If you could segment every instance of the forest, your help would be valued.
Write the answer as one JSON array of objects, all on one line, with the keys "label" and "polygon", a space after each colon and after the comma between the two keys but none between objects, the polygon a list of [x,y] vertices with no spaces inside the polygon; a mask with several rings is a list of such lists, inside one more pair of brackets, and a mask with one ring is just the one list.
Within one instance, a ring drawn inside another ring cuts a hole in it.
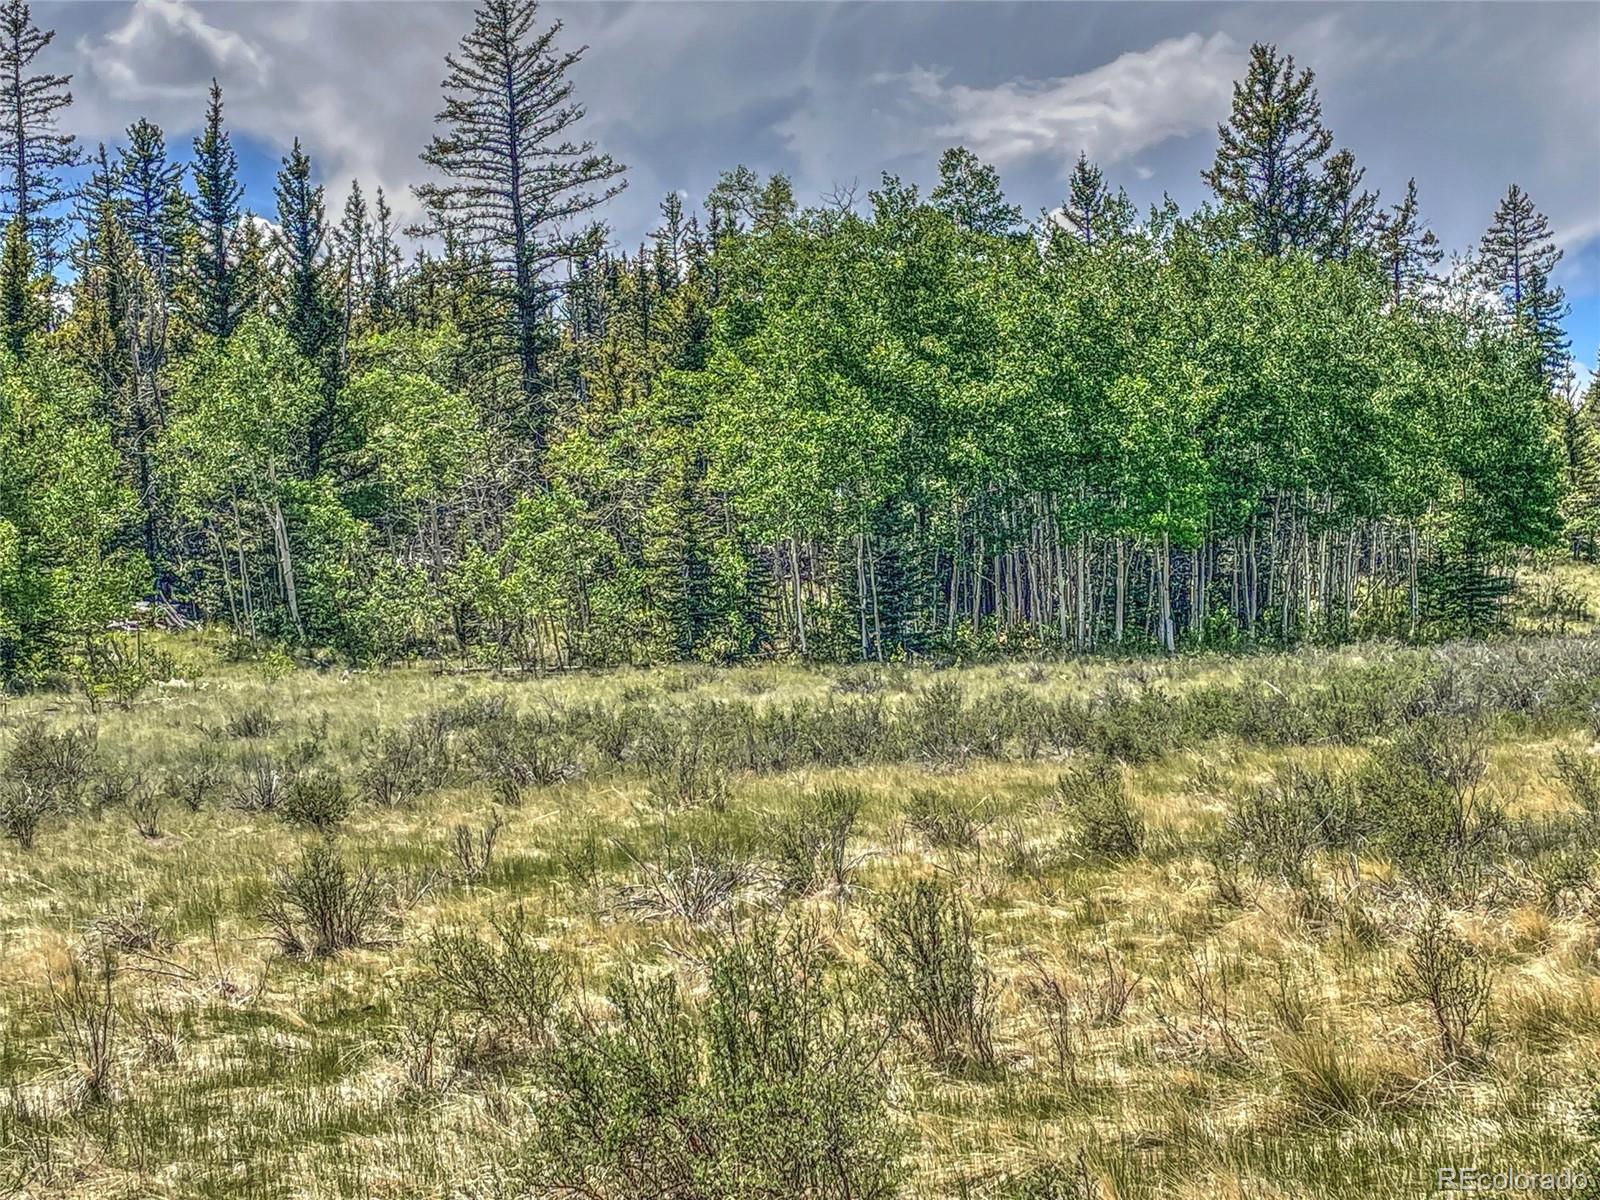
[{"label": "forest", "polygon": [[535,669],[791,655],[833,662],[1039,649],[1155,649],[1477,633],[1497,625],[1516,565],[1530,548],[1593,553],[1600,510],[1595,392],[1574,396],[1549,223],[1516,183],[1486,220],[1482,242],[1446,262],[1412,184],[1385,204],[1323,122],[1314,75],[1272,45],[1253,46],[1206,179],[1214,198],[1192,213],[1167,202],[1142,213],[1082,155],[1059,206],[1032,219],[1005,200],[996,171],[959,146],[944,153],[929,191],[893,176],[804,205],[786,178],[729,169],[698,207],[673,192],[644,245],[617,248],[602,219],[627,170],[587,140],[569,72],[579,55],[527,0],[487,0],[447,62],[436,135],[419,153],[418,223],[401,228],[384,193],[331,196],[298,140],[284,157],[272,196],[244,196],[216,80],[199,138],[179,148],[141,117],[120,146],[87,148],[60,130],[72,93],[26,3],[0,9],[0,599],[0,674],[13,683],[73,677],[102,690],[139,671],[123,632],[131,616],[226,626],[245,656],[274,645],[371,664],[421,657]]}]

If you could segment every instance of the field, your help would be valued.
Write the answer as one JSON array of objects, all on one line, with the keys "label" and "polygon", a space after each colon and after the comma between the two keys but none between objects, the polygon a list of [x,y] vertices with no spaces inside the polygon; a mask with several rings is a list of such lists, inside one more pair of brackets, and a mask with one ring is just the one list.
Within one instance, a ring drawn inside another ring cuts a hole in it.
[{"label": "field", "polygon": [[1161,660],[1036,662],[965,667],[683,668],[541,678],[286,668],[280,661],[226,663],[204,639],[170,642],[181,678],[97,714],[61,694],[9,698],[0,713],[6,839],[0,841],[0,1193],[37,1197],[1344,1197],[1433,1195],[1440,1167],[1600,1172],[1600,761],[1600,639],[1581,626],[1490,642]]}]

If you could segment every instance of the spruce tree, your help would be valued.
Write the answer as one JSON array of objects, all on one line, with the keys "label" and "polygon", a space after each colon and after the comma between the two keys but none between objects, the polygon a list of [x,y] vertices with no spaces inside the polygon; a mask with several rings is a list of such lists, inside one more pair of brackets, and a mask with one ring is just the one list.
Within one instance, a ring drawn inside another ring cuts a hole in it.
[{"label": "spruce tree", "polygon": [[1429,268],[1439,262],[1443,254],[1435,234],[1422,223],[1419,215],[1416,182],[1413,178],[1408,181],[1406,194],[1402,202],[1377,216],[1375,223],[1374,249],[1389,281],[1392,299],[1397,304],[1431,278]]},{"label": "spruce tree", "polygon": [[3,248],[0,252],[0,342],[17,359],[23,359],[30,337],[45,327],[45,311],[35,273],[35,259],[22,219],[14,216],[6,227]]},{"label": "spruce tree", "polygon": [[396,305],[395,291],[400,271],[400,255],[394,239],[393,215],[381,186],[375,192],[370,261],[370,285],[368,289],[368,316],[373,324],[381,328],[394,313]]},{"label": "spruce tree", "polygon": [[94,259],[98,245],[98,227],[104,213],[120,211],[122,203],[122,188],[116,167],[112,162],[105,146],[102,142],[88,161],[89,172],[77,191],[74,202],[74,220],[82,231],[80,239],[76,242],[74,263],[80,274]]},{"label": "spruce tree", "polygon": [[1214,164],[1202,177],[1223,202],[1246,210],[1250,235],[1264,253],[1275,256],[1293,248],[1309,248],[1321,242],[1326,230],[1323,161],[1332,144],[1332,135],[1322,124],[1320,103],[1311,70],[1296,71],[1294,56],[1280,56],[1274,46],[1257,43],[1251,47],[1251,60],[1245,79],[1234,84],[1230,120],[1217,127],[1220,141]]},{"label": "spruce tree", "polygon": [[317,369],[323,381],[324,404],[311,423],[309,435],[309,474],[316,474],[334,426],[334,398],[339,387],[337,354],[340,325],[329,285],[325,252],[330,235],[326,224],[323,187],[311,183],[311,163],[297,138],[282,162],[275,189],[278,223],[277,244],[283,276],[283,321],[292,342],[301,355]]},{"label": "spruce tree", "polygon": [[1539,346],[1544,382],[1554,385],[1567,344],[1560,324],[1567,311],[1563,290],[1550,284],[1551,274],[1563,255],[1554,242],[1547,217],[1536,209],[1529,195],[1515,183],[1511,184],[1480,244],[1479,262],[1484,282],[1499,293],[1513,321]]},{"label": "spruce tree", "polygon": [[1000,237],[1013,235],[1022,221],[1022,213],[1018,207],[1006,203],[995,168],[984,163],[963,146],[948,148],[941,157],[939,168],[940,181],[929,196],[934,208],[944,213],[959,227],[981,235]]},{"label": "spruce tree", "polygon": [[216,338],[227,338],[236,327],[243,311],[234,261],[243,188],[238,181],[237,159],[223,124],[223,106],[221,88],[213,78],[203,132],[194,141],[195,216],[199,227],[200,247],[195,262],[195,325]]},{"label": "spruce tree", "polygon": [[1123,189],[1111,192],[1099,167],[1089,160],[1086,153],[1081,152],[1070,175],[1066,200],[1055,214],[1045,214],[1044,225],[1052,251],[1057,253],[1074,246],[1092,247],[1123,234],[1132,226],[1134,218],[1132,205]]},{"label": "spruce tree", "polygon": [[367,302],[370,246],[373,239],[365,199],[358,180],[352,180],[339,225],[332,232],[333,249],[342,309],[340,320],[341,361],[345,361],[352,327],[358,315],[364,312]]},{"label": "spruce tree", "polygon": [[1352,151],[1340,150],[1328,158],[1322,175],[1320,203],[1325,230],[1325,249],[1329,257],[1344,260],[1354,252],[1371,248],[1373,242],[1378,196],[1360,187],[1366,170],[1357,166]]},{"label": "spruce tree", "polygon": [[122,199],[121,218],[129,237],[163,290],[168,289],[181,254],[189,221],[188,199],[181,186],[184,167],[168,158],[162,129],[142,118],[127,129],[129,144],[119,153],[116,176]]},{"label": "spruce tree", "polygon": [[7,218],[21,218],[22,227],[47,271],[53,266],[55,243],[63,222],[49,211],[66,198],[61,173],[79,163],[76,137],[56,131],[57,115],[71,103],[70,76],[28,73],[36,57],[52,42],[54,31],[41,31],[32,21],[29,6],[21,0],[5,0],[0,6],[0,197],[4,197],[3,211]]},{"label": "spruce tree", "polygon": [[553,296],[550,269],[594,242],[593,230],[574,230],[570,224],[621,190],[622,166],[595,150],[593,142],[570,140],[585,111],[574,99],[569,72],[584,52],[556,50],[560,22],[538,29],[536,0],[484,0],[457,53],[446,56],[445,103],[437,118],[442,127],[421,156],[446,179],[416,189],[436,226],[442,213],[458,219],[468,247],[487,253],[501,279],[509,304],[526,429],[537,450],[544,446],[549,415],[541,383],[540,357],[548,332]]}]

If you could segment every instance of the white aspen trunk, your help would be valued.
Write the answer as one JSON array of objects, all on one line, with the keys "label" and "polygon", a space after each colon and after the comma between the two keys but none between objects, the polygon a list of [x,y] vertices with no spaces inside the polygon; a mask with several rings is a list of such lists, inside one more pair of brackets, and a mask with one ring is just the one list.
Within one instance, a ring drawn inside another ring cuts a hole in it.
[{"label": "white aspen trunk", "polygon": [[1120,646],[1124,642],[1127,567],[1125,539],[1118,537],[1116,541],[1116,559],[1114,613],[1114,640]]},{"label": "white aspen trunk", "polygon": [[1175,632],[1173,622],[1171,598],[1171,571],[1170,542],[1168,534],[1164,529],[1162,536],[1159,570],[1159,593],[1161,636],[1163,646],[1168,654],[1175,652]]},{"label": "white aspen trunk", "polygon": [[790,567],[796,618],[796,626],[802,657],[808,657],[808,651],[803,608],[803,597],[798,565],[799,547],[797,538],[791,534],[790,543]]}]

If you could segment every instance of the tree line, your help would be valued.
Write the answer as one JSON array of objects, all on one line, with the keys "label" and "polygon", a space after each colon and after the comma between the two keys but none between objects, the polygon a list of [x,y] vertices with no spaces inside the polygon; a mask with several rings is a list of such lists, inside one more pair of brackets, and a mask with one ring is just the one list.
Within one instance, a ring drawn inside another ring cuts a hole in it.
[{"label": "tree line", "polygon": [[421,152],[420,223],[401,230],[386,197],[352,183],[337,218],[300,142],[282,159],[268,220],[248,212],[217,82],[186,158],[146,119],[91,155],[58,128],[71,80],[47,72],[51,41],[20,0],[5,0],[0,28],[0,676],[28,680],[117,662],[116,624],[141,600],[175,616],[224,623],[239,643],[330,648],[360,662],[434,654],[536,668],[785,653],[836,660],[1029,648],[1134,649],[1349,638],[1491,625],[1518,552],[1558,544],[1592,556],[1600,524],[1596,391],[1574,398],[1549,223],[1513,184],[1478,247],[1449,264],[1422,217],[1415,182],[1386,207],[1323,123],[1313,74],[1272,46],[1255,45],[1205,180],[1213,196],[1192,213],[1167,200],[1142,213],[1081,155],[1061,205],[1030,220],[1005,198],[994,169],[960,146],[945,152],[929,193],[896,177],[802,207],[786,177],[727,171],[697,210],[667,195],[658,229],[633,252],[618,249],[596,213],[625,184],[624,168],[585,139],[558,23],[542,24],[533,0],[485,0],[448,63],[436,135]]}]

